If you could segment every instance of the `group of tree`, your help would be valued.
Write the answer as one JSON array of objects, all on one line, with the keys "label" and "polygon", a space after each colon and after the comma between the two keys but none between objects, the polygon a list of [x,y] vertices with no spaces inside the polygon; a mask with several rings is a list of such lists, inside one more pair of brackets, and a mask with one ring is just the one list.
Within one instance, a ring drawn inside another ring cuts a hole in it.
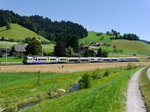
[{"label": "group of tree", "polygon": [[124,34],[123,36],[121,35],[109,38],[112,40],[122,39],[129,40],[133,40],[138,41],[139,39],[139,37],[135,34]]},{"label": "group of tree", "polygon": [[47,18],[45,18],[41,16],[37,15],[33,16],[21,16],[17,14],[12,11],[4,10],[0,10],[0,26],[6,26],[7,29],[11,28],[10,27],[9,23],[15,23],[23,26],[39,34],[40,35],[44,36],[46,39],[55,41],[59,39],[57,38],[63,37],[60,35],[64,34],[67,35],[69,34],[78,36],[78,38],[82,38],[86,37],[88,33],[86,29],[81,25],[68,21],[60,21],[62,22],[54,21],[50,21],[52,20],[46,17]]},{"label": "group of tree", "polygon": [[54,55],[60,57],[68,56],[69,57],[75,56],[75,55],[78,51],[78,37],[75,35],[62,35],[61,39],[60,37],[59,39],[56,43],[54,50]]},{"label": "group of tree", "polygon": [[42,48],[40,40],[39,40],[34,37],[33,37],[31,41],[30,39],[30,41],[26,47],[26,53],[24,54],[29,55],[41,55],[42,53]]},{"label": "group of tree", "polygon": [[108,52],[105,51],[100,48],[99,48],[96,56],[99,57],[107,57],[108,56]]},{"label": "group of tree", "polygon": [[107,31],[106,34],[112,37],[109,39],[114,40],[120,39],[131,40],[139,40],[139,36],[135,35],[137,34],[131,34],[133,33],[129,34],[131,33],[127,34],[120,35],[120,32],[118,32],[112,29],[111,32]]}]

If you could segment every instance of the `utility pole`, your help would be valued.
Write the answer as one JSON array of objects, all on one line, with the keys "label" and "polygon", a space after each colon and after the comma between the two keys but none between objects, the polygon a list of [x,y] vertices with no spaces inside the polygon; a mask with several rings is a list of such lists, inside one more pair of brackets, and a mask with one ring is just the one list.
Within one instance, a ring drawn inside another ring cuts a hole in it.
[{"label": "utility pole", "polygon": [[42,47],[42,57],[43,55],[43,45]]}]

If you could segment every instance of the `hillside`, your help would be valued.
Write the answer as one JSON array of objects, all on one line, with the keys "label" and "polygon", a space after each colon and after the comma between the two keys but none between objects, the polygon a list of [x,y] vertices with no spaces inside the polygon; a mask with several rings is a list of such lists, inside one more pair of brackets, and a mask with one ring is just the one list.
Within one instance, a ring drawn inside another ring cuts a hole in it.
[{"label": "hillside", "polygon": [[13,23],[18,24],[26,28],[31,30],[31,31],[35,32],[40,35],[44,37],[49,40],[55,41],[60,38],[61,38],[62,34],[67,35],[75,35],[79,37],[79,38],[83,38],[87,36],[87,30],[81,25],[80,24],[69,21],[53,21],[49,18],[38,15],[28,16],[23,16],[15,13],[15,12],[7,10],[1,10],[0,8],[0,27],[5,26],[9,23]]},{"label": "hillside", "polygon": [[28,29],[17,24],[10,24],[11,28],[8,30],[7,31],[5,25],[4,27],[0,27],[0,37],[4,37],[3,36],[6,38],[13,39],[16,41],[21,41],[25,39],[27,37],[37,37],[41,39],[43,41],[48,41],[48,40],[41,36]]},{"label": "hillside", "polygon": [[98,42],[111,43],[112,41],[110,39],[111,36],[106,35],[105,33],[101,33],[92,31],[88,31],[88,36],[82,39],[80,39],[80,43],[90,43],[96,41],[94,42]]},{"label": "hillside", "polygon": [[150,55],[150,51],[149,53],[150,49],[150,45],[139,41],[135,41],[121,40],[113,40],[112,44],[110,45],[114,46],[114,45],[119,48],[122,49],[128,50],[130,52],[128,53],[133,53],[146,55]]},{"label": "hillside", "polygon": [[[112,37],[105,34],[106,33],[101,33],[90,31],[88,33],[88,36],[82,39],[80,39],[80,43],[84,43],[89,44],[93,42],[101,42],[110,44],[112,46],[100,46],[102,49],[109,52],[109,56],[114,56],[115,54],[115,56],[119,55],[117,56],[124,55],[131,55],[135,54],[142,55],[150,55],[150,52],[147,51],[150,51],[150,45],[140,41],[132,41],[120,39],[121,40],[113,40],[109,39]],[[117,51],[122,51],[122,53],[115,52],[114,54],[113,50],[114,50],[113,46],[116,46]],[[100,36],[96,34],[101,34]],[[96,50],[99,48],[95,49]]]}]

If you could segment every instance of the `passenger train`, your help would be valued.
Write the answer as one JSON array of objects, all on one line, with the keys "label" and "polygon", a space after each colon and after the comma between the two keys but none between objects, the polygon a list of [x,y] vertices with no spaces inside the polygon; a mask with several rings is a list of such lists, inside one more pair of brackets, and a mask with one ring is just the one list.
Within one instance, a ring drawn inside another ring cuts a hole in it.
[{"label": "passenger train", "polygon": [[96,57],[58,57],[42,56],[28,56],[24,59],[23,63],[24,61],[24,64],[47,64],[62,63],[94,63],[98,62],[96,63],[105,62],[138,62],[139,60],[139,58],[137,57],[126,57],[112,58]]}]

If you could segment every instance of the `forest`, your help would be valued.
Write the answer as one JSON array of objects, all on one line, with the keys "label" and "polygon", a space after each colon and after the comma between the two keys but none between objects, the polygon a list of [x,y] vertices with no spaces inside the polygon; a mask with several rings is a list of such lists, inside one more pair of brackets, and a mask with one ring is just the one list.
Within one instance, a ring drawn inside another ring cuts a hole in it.
[{"label": "forest", "polygon": [[4,10],[0,10],[0,27],[9,25],[9,23],[15,23],[27,28],[35,32],[49,40],[55,41],[59,40],[62,36],[60,35],[75,35],[80,39],[85,37],[88,35],[87,28],[86,30],[83,26],[76,23],[74,23],[70,21],[51,21],[51,19],[37,15],[31,16],[22,16],[13,12],[14,11]]}]

